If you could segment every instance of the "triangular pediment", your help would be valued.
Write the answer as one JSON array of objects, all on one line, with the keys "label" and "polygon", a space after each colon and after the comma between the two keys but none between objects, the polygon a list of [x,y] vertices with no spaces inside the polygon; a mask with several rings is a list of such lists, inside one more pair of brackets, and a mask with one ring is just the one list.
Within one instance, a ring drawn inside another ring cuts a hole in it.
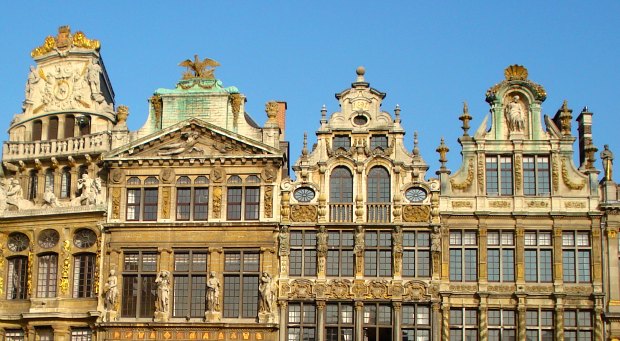
[{"label": "triangular pediment", "polygon": [[282,152],[261,142],[251,139],[196,118],[192,118],[178,123],[165,129],[139,139],[129,144],[110,151],[104,158],[108,160],[115,159],[178,159],[224,157],[241,157],[255,155],[266,155],[281,156]]}]

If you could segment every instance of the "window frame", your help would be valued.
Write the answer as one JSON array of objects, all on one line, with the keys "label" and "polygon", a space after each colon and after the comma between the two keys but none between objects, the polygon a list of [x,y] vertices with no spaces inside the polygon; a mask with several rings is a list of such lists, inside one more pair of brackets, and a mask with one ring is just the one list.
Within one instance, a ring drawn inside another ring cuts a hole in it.
[{"label": "window frame", "polygon": [[[562,258],[563,280],[564,283],[592,283],[592,249],[591,236],[588,231],[578,231],[563,231],[562,236]],[[580,242],[580,237],[584,236],[586,236],[587,246]],[[587,255],[587,264],[584,260],[584,255]],[[571,237],[572,245],[569,241],[567,237]],[[569,256],[572,252],[572,257]]]},{"label": "window frame", "polygon": [[[393,260],[392,237],[391,231],[387,230],[367,230],[364,234],[364,277],[393,277]],[[374,240],[370,237],[374,235],[376,236],[376,243],[373,244]]]},{"label": "window frame", "polygon": [[314,230],[309,230],[291,230],[289,236],[290,240],[289,271],[289,276],[294,277],[317,277],[317,232]]},{"label": "window frame", "polygon": [[[491,308],[487,310],[488,323],[489,341],[517,340],[516,338],[518,329],[517,324],[518,314],[515,310],[507,309],[499,309]],[[498,339],[493,339],[494,332],[497,332]],[[512,335],[506,335],[508,331],[512,331]],[[498,323],[493,322],[497,318]],[[498,317],[493,316],[496,312]],[[510,318],[512,322],[508,321]]]},{"label": "window frame", "polygon": [[[364,337],[374,334],[374,339],[371,335],[368,339],[380,340],[384,339],[382,336],[386,329],[389,329],[388,335],[392,338],[393,332],[393,315],[394,313],[390,302],[364,302],[362,328],[364,332]],[[384,319],[386,311],[389,315],[389,323],[382,319],[382,315]],[[374,312],[374,319],[373,316],[373,310]]]},{"label": "window frame", "polygon": [[[479,265],[479,250],[478,235],[476,231],[470,230],[450,230],[449,251],[449,274],[450,281],[459,282],[474,282],[478,281]],[[467,235],[467,240],[471,240],[471,235],[473,235],[474,244],[468,243],[465,242]],[[473,263],[473,269],[471,260],[472,254],[475,259]]]},{"label": "window frame", "polygon": [[[155,279],[157,274],[158,254],[156,250],[138,250],[133,249],[129,250],[124,250],[123,255],[122,288],[121,317],[126,318],[152,318],[155,311],[154,307],[156,299],[156,295],[152,294],[150,298],[142,294],[149,292],[154,293],[156,289]],[[135,267],[127,266],[135,263]],[[144,265],[149,263],[149,268]],[[132,283],[130,279],[136,279]]]},{"label": "window frame", "polygon": [[522,159],[523,173],[523,196],[551,196],[551,180],[550,182],[551,166],[549,155],[523,155]]},{"label": "window frame", "polygon": [[[325,333],[325,340],[330,341],[335,340],[331,337],[335,336],[337,341],[344,341],[355,340],[355,330],[356,314],[353,302],[330,301],[326,303],[324,323]],[[343,307],[347,307],[346,312],[350,312],[350,323],[348,318],[345,314]],[[345,336],[344,331],[350,331],[350,339],[343,337]],[[331,310],[335,310],[335,315]],[[332,318],[334,315],[336,322]],[[336,334],[332,335],[335,330]]]},{"label": "window frame", "polygon": [[[248,175],[243,181],[239,175],[232,175],[227,179],[226,204],[226,219],[233,221],[255,221],[260,219],[261,212],[260,208],[261,204],[261,181],[259,177],[255,175]],[[233,197],[236,200],[232,201]]]},{"label": "window frame", "polygon": [[[478,340],[479,324],[479,313],[476,308],[462,307],[454,307],[450,309],[449,325],[450,333],[450,341],[459,341],[472,340],[468,337],[473,334]],[[455,331],[459,331],[461,336],[459,339]],[[474,320],[472,324],[472,314]]]},{"label": "window frame", "polygon": [[[173,267],[172,276],[173,280],[172,297],[172,317],[187,317],[194,318],[203,317],[206,310],[206,283],[209,271],[208,266],[208,249],[180,249],[174,250],[173,259]],[[187,269],[181,269],[176,266],[181,263],[180,256],[187,255]],[[185,285],[184,296],[180,295],[183,288],[180,278],[187,278]],[[204,259],[204,268],[196,269],[196,265],[201,263]]]},{"label": "window frame", "polygon": [[[224,251],[223,292],[223,309],[222,314],[224,318],[255,318],[258,314],[258,302],[260,274],[260,251],[252,249],[232,249]],[[228,262],[227,255],[239,254],[239,270],[236,269]],[[247,269],[246,255],[255,255],[257,261],[255,270],[251,269]],[[238,290],[236,294],[232,293],[231,285],[233,286],[238,285]],[[230,306],[236,306],[236,309],[231,309]],[[237,283],[230,279],[238,279]]]},{"label": "window frame", "polygon": [[[26,256],[19,255],[7,258],[7,285],[6,300],[24,300],[29,298],[27,287],[28,273],[28,257]],[[17,281],[14,280],[15,276],[19,277]],[[14,286],[17,282],[18,286]]]},{"label": "window frame", "polygon": [[[554,335],[555,330],[554,326],[555,320],[555,314],[553,310],[549,309],[527,309],[525,313],[526,338],[530,339],[535,331],[536,335],[536,339],[543,341],[547,339],[543,337],[543,333],[551,336],[551,340],[553,340],[555,336]],[[543,324],[543,321],[551,321],[551,324]],[[536,314],[535,319],[533,316],[534,312]]]},{"label": "window frame", "polygon": [[510,196],[514,195],[514,163],[511,155],[487,155],[485,159],[485,184],[486,194],[489,196]]},{"label": "window frame", "polygon": [[339,134],[335,134],[332,139],[332,148],[334,151],[337,150],[341,148],[347,151],[351,148],[352,144],[351,143],[351,136],[349,135]]},{"label": "window frame", "polygon": [[[566,340],[594,340],[594,315],[592,310],[584,309],[565,309],[563,313],[564,315],[564,334]],[[583,324],[584,320],[583,316],[587,316],[588,324]],[[571,337],[566,334],[570,334],[574,335],[574,338],[569,338]],[[566,316],[574,313],[574,317]],[[574,323],[570,323],[572,319],[574,319]],[[589,333],[589,337],[587,336]]]},{"label": "window frame", "polygon": [[[554,278],[553,265],[554,250],[553,249],[553,236],[551,231],[526,231],[524,234],[524,278],[525,282],[534,283],[552,283]],[[533,264],[531,260],[535,256],[535,264]],[[530,237],[535,235],[535,240]]]},{"label": "window frame", "polygon": [[[287,341],[306,340],[317,340],[317,329],[318,325],[317,320],[317,312],[315,302],[292,301],[294,302],[289,302],[288,306],[286,319],[287,319],[286,329]],[[299,320],[291,319],[291,312],[299,312]],[[312,315],[312,318],[306,319],[307,315]],[[298,330],[298,333],[290,333],[294,330]],[[292,311],[294,307],[299,307],[299,309]]]},{"label": "window frame", "polygon": [[57,293],[58,267],[58,253],[44,253],[37,256],[37,261],[38,265],[37,278],[37,297],[42,298],[52,298],[56,297]]},{"label": "window frame", "polygon": [[[430,232],[419,230],[403,230],[403,245],[402,268],[402,277],[412,277],[429,278],[432,274],[432,269]],[[428,255],[425,257],[420,257],[420,253]],[[411,264],[413,268],[412,270],[409,269]],[[422,272],[423,269],[427,269],[428,271]],[[408,243],[411,239],[414,243]],[[414,238],[409,238],[412,234]],[[412,273],[408,271],[414,271]]]},{"label": "window frame", "polygon": [[96,297],[95,290],[95,272],[97,267],[96,260],[96,255],[93,253],[84,252],[73,255],[74,262],[73,285],[73,298],[89,298]]},{"label": "window frame", "polygon": [[[158,221],[159,190],[159,180],[154,176],[148,176],[143,182],[138,176],[133,176],[127,180],[126,213],[126,221]],[[134,193],[134,197],[137,202],[130,203],[130,193]],[[134,215],[130,217],[130,208],[133,208],[135,211]]]},{"label": "window frame", "polygon": [[[207,177],[203,176],[198,176],[193,180],[188,176],[180,176],[176,182],[176,208],[175,221],[208,221],[210,193],[210,183]],[[206,203],[203,203],[202,200],[198,200],[196,196],[206,190]],[[179,191],[189,191],[186,197],[188,201],[180,202],[181,196]],[[187,218],[180,217],[180,207],[185,207],[187,212]],[[204,182],[197,182],[204,177]],[[199,210],[202,217],[197,217]],[[180,182],[181,180],[185,181],[185,177],[188,182]],[[206,208],[203,213],[203,209],[197,209],[200,208]]]},{"label": "window frame", "polygon": [[[351,277],[355,276],[355,269],[354,240],[355,236],[353,231],[349,230],[328,230],[328,250],[326,260],[326,277]],[[334,262],[334,257],[337,260]]]},{"label": "window frame", "polygon": [[[414,340],[418,340],[422,337],[427,336],[427,340],[432,340],[433,330],[433,314],[430,304],[420,303],[408,302],[402,304],[401,331],[403,340],[409,340],[409,336],[413,337]],[[429,323],[423,323],[424,320],[421,321],[419,311],[422,307],[426,312],[426,318]],[[411,318],[406,316],[411,312]],[[421,331],[424,331],[423,335],[419,335]],[[410,331],[413,335],[408,335]]]},{"label": "window frame", "polygon": [[[499,230],[496,230],[487,232],[487,264],[488,268],[487,273],[487,281],[492,282],[508,282],[512,283],[516,281],[516,274],[515,270],[516,258],[516,250],[515,235],[513,231]],[[510,244],[505,243],[504,237],[510,235],[511,240]],[[497,244],[493,243],[491,236],[497,234]],[[496,279],[491,277],[497,275]],[[497,254],[495,256],[494,254],[496,250]]]}]

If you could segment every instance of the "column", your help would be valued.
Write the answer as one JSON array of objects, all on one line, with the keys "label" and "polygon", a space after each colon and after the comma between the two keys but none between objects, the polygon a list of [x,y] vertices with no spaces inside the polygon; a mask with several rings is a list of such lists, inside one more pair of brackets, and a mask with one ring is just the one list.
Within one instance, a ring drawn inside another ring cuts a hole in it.
[{"label": "column", "polygon": [[65,137],[65,115],[58,115],[58,135],[57,139],[60,140],[64,139]]},{"label": "column", "polygon": [[515,253],[516,253],[515,257],[516,265],[516,281],[517,285],[525,283],[524,272],[524,228],[518,225],[516,229],[516,248]]},{"label": "column", "polygon": [[487,273],[488,269],[487,262],[487,226],[480,226],[479,229],[478,239],[479,255],[479,275],[478,273],[479,282],[487,284]]},{"label": "column", "polygon": [[449,323],[450,313],[450,308],[449,304],[445,303],[444,303],[442,307],[442,331],[441,340],[444,341],[449,341],[450,339],[450,327]]},{"label": "column", "polygon": [[[554,313],[555,327],[554,325],[555,331],[555,340],[564,340],[564,313],[563,298],[559,297],[556,300],[556,305]],[[599,340],[598,338],[594,340]]]},{"label": "column", "polygon": [[393,328],[393,340],[401,340],[401,336],[402,316],[401,310],[402,312],[402,302],[393,302],[393,324],[392,322]]},{"label": "column", "polygon": [[595,315],[594,320],[594,340],[603,340],[604,321],[602,320],[603,309],[601,305],[599,305],[598,299],[594,311]]},{"label": "column", "polygon": [[316,301],[317,313],[317,325],[316,340],[319,341],[324,341],[325,339],[325,334],[324,336],[325,330],[325,310],[326,302],[324,301]]},{"label": "column", "polygon": [[288,302],[284,300],[281,300],[278,302],[279,306],[280,313],[279,328],[279,341],[287,341],[287,330],[286,326],[287,316],[287,308]]},{"label": "column", "polygon": [[79,165],[75,164],[72,168],[71,166],[70,172],[71,176],[70,197],[72,199],[76,198],[77,189],[77,185],[79,170]]},{"label": "column", "polygon": [[355,328],[354,326],[355,334],[355,338],[354,336],[355,341],[364,341],[363,324],[364,321],[363,316],[363,306],[364,308],[363,302],[359,301],[355,301]]},{"label": "column", "polygon": [[42,125],[41,134],[41,141],[46,141],[48,140],[49,120],[49,116],[47,116],[41,118],[41,127]]},{"label": "column", "polygon": [[[517,333],[518,337],[518,341],[526,341],[526,308],[524,304],[524,302],[520,302],[518,308],[518,328]],[[524,298],[520,298],[519,301],[524,300]]]},{"label": "column", "polygon": [[479,341],[487,341],[488,337],[488,329],[487,310],[488,312],[487,305],[487,297],[481,297],[480,305],[479,310]]},{"label": "column", "polygon": [[563,261],[562,252],[562,228],[558,226],[553,226],[553,258],[554,266],[553,271],[554,281],[554,285],[563,283],[563,268],[562,259]]}]

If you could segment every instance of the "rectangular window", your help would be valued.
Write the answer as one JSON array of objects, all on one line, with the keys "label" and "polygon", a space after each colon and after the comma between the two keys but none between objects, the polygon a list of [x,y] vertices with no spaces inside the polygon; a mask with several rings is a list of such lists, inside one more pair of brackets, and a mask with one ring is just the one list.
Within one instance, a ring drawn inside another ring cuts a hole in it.
[{"label": "rectangular window", "polygon": [[392,334],[392,309],[389,304],[373,303],[364,303],[364,309],[363,326],[365,337],[369,340],[391,340]]},{"label": "rectangular window", "polygon": [[591,282],[591,250],[589,234],[587,231],[564,231],[562,240],[563,254],[563,281],[569,283],[587,283]]},{"label": "rectangular window", "polygon": [[5,340],[8,341],[24,341],[25,339],[25,334],[23,330],[19,329],[6,329],[5,332]]},{"label": "rectangular window", "polygon": [[224,317],[237,318],[252,318],[257,316],[258,310],[259,266],[259,254],[254,251],[231,251],[225,253],[224,276]]},{"label": "rectangular window", "polygon": [[157,221],[158,192],[158,188],[145,188],[144,191],[143,217],[143,221]]},{"label": "rectangular window", "polygon": [[477,234],[473,231],[450,231],[450,252],[449,256],[450,270],[450,280],[455,281],[477,281],[477,262],[478,264],[477,253],[478,249],[477,244]]},{"label": "rectangular window", "polygon": [[451,308],[450,311],[449,325],[450,329],[450,341],[478,340],[478,313],[476,309],[468,308]]},{"label": "rectangular window", "polygon": [[354,312],[353,305],[349,303],[327,303],[325,311],[325,326],[326,330],[325,335],[327,341],[354,341]]},{"label": "rectangular window", "polygon": [[190,220],[191,198],[191,188],[178,188],[177,191],[176,215],[176,220],[183,221]]},{"label": "rectangular window", "polygon": [[148,251],[129,251],[124,254],[122,300],[121,317],[148,318],[153,317],[157,288],[155,282],[157,267],[157,253]]},{"label": "rectangular window", "polygon": [[207,256],[206,252],[202,250],[200,251],[188,250],[190,251],[175,251],[174,258],[174,265],[173,280],[174,284],[173,297],[173,316],[178,317],[204,317],[206,306],[205,298],[206,292]]},{"label": "rectangular window", "polygon": [[551,243],[551,232],[525,232],[525,251],[524,255],[525,267],[525,278],[526,282],[552,282],[553,278],[552,268],[553,264],[552,257],[553,249]]},{"label": "rectangular window", "polygon": [[244,209],[245,211],[245,220],[258,220],[259,218],[260,191],[259,187],[245,187],[245,205]]},{"label": "rectangular window", "polygon": [[412,231],[405,231],[403,234],[403,276],[408,277],[430,277],[431,273],[430,264],[430,233],[421,231],[416,232]]},{"label": "rectangular window", "polygon": [[229,187],[227,191],[227,220],[240,220],[241,218],[242,189],[239,187]]},{"label": "rectangular window", "polygon": [[131,221],[136,221],[140,219],[139,212],[140,214],[141,189],[127,189],[127,209],[126,220]]},{"label": "rectangular window", "polygon": [[208,217],[209,192],[209,188],[194,188],[193,215],[193,219],[196,221],[206,221]]},{"label": "rectangular window", "polygon": [[301,302],[296,303],[292,302],[288,304],[287,341],[308,340],[308,341],[316,339],[316,310],[315,305],[311,303]]},{"label": "rectangular window", "polygon": [[402,309],[402,341],[431,341],[431,320],[432,322],[431,313],[430,305],[417,304],[403,304]]},{"label": "rectangular window", "polygon": [[516,341],[516,314],[514,310],[492,309],[488,309],[488,341]]},{"label": "rectangular window", "polygon": [[533,196],[537,195],[542,196],[550,195],[550,176],[549,157],[545,156],[523,156],[523,187],[524,195]]},{"label": "rectangular window", "polygon": [[57,279],[57,267],[58,269],[57,258],[58,260],[57,254],[46,254],[38,257],[38,266],[37,293],[37,297],[46,298],[56,297]]},{"label": "rectangular window", "polygon": [[488,233],[487,240],[488,248],[487,255],[488,277],[488,281],[495,282],[515,282],[515,250],[514,235],[512,232],[504,231],[493,231]]},{"label": "rectangular window", "polygon": [[335,135],[333,139],[333,147],[332,145],[333,150],[338,150],[336,149],[342,148],[346,150],[349,150],[351,146],[351,140],[350,136],[344,135]]},{"label": "rectangular window", "polygon": [[533,340],[550,341],[554,340],[554,320],[553,311],[547,310],[526,310],[526,340]]},{"label": "rectangular window", "polygon": [[388,277],[392,275],[392,243],[391,232],[385,231],[366,231],[365,236],[364,267],[364,275],[371,277]]},{"label": "rectangular window", "polygon": [[577,341],[586,340],[590,341],[593,340],[593,319],[592,312],[587,310],[564,310],[564,339],[567,341]]},{"label": "rectangular window", "polygon": [[300,230],[298,231],[290,231],[290,242],[289,271],[289,276],[316,276],[316,266],[317,258],[316,243],[316,231]]},{"label": "rectangular window", "polygon": [[37,340],[40,341],[53,341],[54,339],[54,332],[53,328],[49,327],[36,327],[35,330],[36,336],[38,337]]},{"label": "rectangular window", "polygon": [[372,135],[370,141],[370,149],[373,150],[377,148],[382,148],[380,149],[386,150],[388,147],[388,137],[385,135]]},{"label": "rectangular window", "polygon": [[7,281],[8,285],[7,294],[7,299],[26,299],[28,296],[27,292],[28,264],[28,258],[24,256],[19,256],[8,259],[8,272]]},{"label": "rectangular window", "polygon": [[91,341],[92,339],[92,331],[91,329],[83,328],[73,328],[71,332],[71,341]]},{"label": "rectangular window", "polygon": [[500,195],[504,196],[513,195],[513,171],[512,158],[508,156],[488,156],[486,159],[486,185],[487,195]]},{"label": "rectangular window", "polygon": [[94,289],[95,261],[96,258],[94,254],[81,254],[74,256],[74,269],[73,298],[80,298],[95,297]]},{"label": "rectangular window", "polygon": [[355,258],[353,253],[354,239],[354,234],[350,231],[329,231],[328,236],[327,272],[327,276],[344,277],[350,277],[354,275],[354,260]]}]

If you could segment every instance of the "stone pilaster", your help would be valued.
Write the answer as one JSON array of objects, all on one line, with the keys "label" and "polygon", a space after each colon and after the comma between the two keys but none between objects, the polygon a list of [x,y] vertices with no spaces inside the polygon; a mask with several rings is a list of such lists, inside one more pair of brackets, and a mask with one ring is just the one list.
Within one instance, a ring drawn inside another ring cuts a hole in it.
[{"label": "stone pilaster", "polygon": [[402,314],[402,302],[393,302],[393,324],[392,322],[393,330],[393,340],[401,340]]},{"label": "stone pilaster", "polygon": [[450,327],[449,323],[450,319],[450,306],[447,304],[443,304],[442,309],[442,336],[441,340],[444,341],[449,341],[450,339]]},{"label": "stone pilaster", "polygon": [[317,341],[324,341],[325,339],[325,310],[326,302],[324,301],[316,301],[317,313]]},{"label": "stone pilaster", "polygon": [[553,231],[553,268],[554,284],[557,286],[563,283],[562,245],[562,228],[559,226],[554,226]]},{"label": "stone pilaster", "polygon": [[355,301],[355,341],[365,341],[363,337],[363,325],[364,321],[363,317],[364,310],[363,312],[364,306],[362,301]]},{"label": "stone pilaster", "polygon": [[284,300],[279,300],[281,301],[278,301],[280,313],[279,328],[280,332],[279,333],[279,341],[287,341],[287,330],[286,325],[287,317],[288,311],[287,313],[288,302]]}]

